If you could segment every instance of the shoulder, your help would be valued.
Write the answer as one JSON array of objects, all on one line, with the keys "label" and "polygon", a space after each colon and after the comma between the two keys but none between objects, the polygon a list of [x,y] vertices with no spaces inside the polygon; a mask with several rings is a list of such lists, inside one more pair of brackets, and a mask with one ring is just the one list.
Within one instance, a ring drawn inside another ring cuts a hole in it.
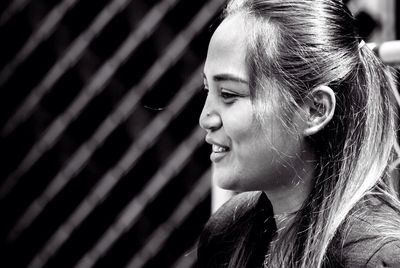
[{"label": "shoulder", "polygon": [[349,227],[341,250],[341,255],[345,258],[346,267],[400,267],[400,214],[385,205],[381,205],[368,210],[366,216],[362,217],[356,216],[350,217],[348,224]]},{"label": "shoulder", "polygon": [[343,254],[345,261],[345,267],[400,267],[400,239],[385,237],[373,236],[367,234],[359,236],[359,239],[346,244],[343,248],[342,254]]},{"label": "shoulder", "polygon": [[[272,213],[272,207],[264,193],[260,192],[246,192],[235,195],[231,198],[216,211],[210,218],[206,224],[203,231],[201,238],[204,238],[221,233],[227,233],[228,229],[237,228],[241,226],[246,220],[250,218],[251,214],[263,212],[266,209],[265,214]],[[263,208],[260,210],[257,208]]]},{"label": "shoulder", "polygon": [[398,239],[396,240],[387,241],[385,242],[380,244],[372,254],[368,261],[366,266],[369,267],[400,267],[400,240]]},{"label": "shoulder", "polygon": [[242,249],[252,251],[250,263],[257,263],[257,265],[251,265],[251,267],[256,267],[263,262],[265,251],[265,247],[276,227],[273,220],[272,207],[266,195],[260,192],[246,192],[234,196],[216,211],[210,218],[206,224],[200,236],[197,249],[198,263],[198,267],[222,267],[233,260],[231,259],[238,254],[238,247],[242,247]]}]

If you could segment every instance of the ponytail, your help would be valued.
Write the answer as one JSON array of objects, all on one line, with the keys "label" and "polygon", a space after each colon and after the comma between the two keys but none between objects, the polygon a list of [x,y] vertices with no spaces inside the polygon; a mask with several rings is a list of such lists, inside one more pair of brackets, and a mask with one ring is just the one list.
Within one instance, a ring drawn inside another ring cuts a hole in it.
[{"label": "ponytail", "polygon": [[[400,213],[400,205],[395,193],[394,185],[388,173],[389,167],[388,163],[393,159],[393,146],[396,140],[394,103],[393,99],[394,85],[392,73],[374,54],[367,46],[360,46],[355,32],[354,19],[341,0],[231,0],[224,15],[229,16],[240,13],[249,18],[248,57],[247,61],[251,71],[250,84],[254,103],[266,103],[264,91],[279,91],[280,95],[289,96],[278,104],[284,107],[292,107],[294,101],[297,105],[313,89],[323,84],[332,88],[336,96],[336,107],[334,116],[324,129],[307,140],[318,157],[313,189],[297,214],[291,225],[269,250],[268,267],[321,267],[328,263],[335,263],[335,258],[328,250],[345,231],[349,217],[363,215],[363,210],[356,209],[369,198],[377,198],[391,204],[394,209]],[[240,233],[233,241],[237,247],[228,249],[231,253],[228,267],[246,267],[251,256],[257,248],[251,242],[257,230],[254,218],[261,206],[242,207],[243,212],[239,229],[232,228],[222,231],[223,235],[215,240],[226,241],[226,234]],[[257,241],[257,243],[270,243],[272,237]],[[208,236],[201,241],[210,241]]]}]

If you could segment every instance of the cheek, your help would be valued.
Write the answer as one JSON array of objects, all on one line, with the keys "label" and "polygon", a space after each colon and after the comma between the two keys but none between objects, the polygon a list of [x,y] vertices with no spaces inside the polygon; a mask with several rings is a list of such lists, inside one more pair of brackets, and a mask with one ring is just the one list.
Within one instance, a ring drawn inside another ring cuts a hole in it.
[{"label": "cheek", "polygon": [[268,113],[264,113],[263,118],[263,124],[260,123],[250,101],[243,103],[234,110],[230,110],[230,112],[225,114],[224,127],[226,134],[231,138],[232,146],[239,150],[241,154],[252,154],[252,155],[260,153],[260,147],[264,148],[271,148],[278,137],[278,140],[282,133],[281,126],[281,122],[273,111],[269,111]]},{"label": "cheek", "polygon": [[275,156],[274,153],[274,141],[277,134],[270,130],[274,129],[274,125],[269,127],[268,131],[263,130],[257,121],[256,122],[252,116],[247,118],[240,118],[243,120],[237,120],[235,126],[242,126],[240,127],[232,128],[231,131],[230,136],[232,140],[232,144],[236,160],[240,163],[240,166],[246,170],[251,170],[259,169],[263,166],[270,163]]},{"label": "cheek", "polygon": [[254,130],[259,129],[256,126],[253,114],[249,109],[243,109],[242,112],[234,113],[229,114],[229,119],[228,116],[224,126],[225,130],[227,134],[230,138],[233,146],[243,145],[247,145],[253,141],[255,137],[254,135],[256,131]]},{"label": "cheek", "polygon": [[290,157],[291,153],[289,148],[292,144],[290,136],[282,124],[281,120],[271,115],[269,118],[265,118],[268,125],[262,127],[256,120],[251,120],[249,117],[244,127],[240,129],[237,129],[233,138],[236,146],[236,153],[237,159],[246,170],[251,170],[256,173],[264,172],[266,170],[271,172],[273,168],[279,166],[286,157]]}]

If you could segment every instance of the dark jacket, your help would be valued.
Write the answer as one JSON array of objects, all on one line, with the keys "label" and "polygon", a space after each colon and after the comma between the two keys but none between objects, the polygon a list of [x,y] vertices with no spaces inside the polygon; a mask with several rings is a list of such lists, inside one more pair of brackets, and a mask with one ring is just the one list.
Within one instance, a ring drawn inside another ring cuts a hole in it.
[{"label": "dark jacket", "polygon": [[[267,253],[268,246],[276,229],[272,207],[266,195],[261,192],[250,192],[237,195],[232,198],[219,209],[208,221],[200,237],[198,249],[198,268],[227,267],[234,258],[233,254],[242,254],[234,249],[242,244],[246,244],[245,250],[249,251],[251,256],[247,263],[246,267],[263,267],[264,258]],[[333,241],[327,253],[328,257],[324,267],[400,267],[400,239],[387,238],[380,235],[379,222],[374,215],[373,209],[369,216],[362,219],[354,217],[349,218],[347,231]],[[374,208],[388,211],[388,217],[400,217],[396,213],[385,205],[381,205]],[[398,233],[400,233],[400,226],[398,226]]]}]

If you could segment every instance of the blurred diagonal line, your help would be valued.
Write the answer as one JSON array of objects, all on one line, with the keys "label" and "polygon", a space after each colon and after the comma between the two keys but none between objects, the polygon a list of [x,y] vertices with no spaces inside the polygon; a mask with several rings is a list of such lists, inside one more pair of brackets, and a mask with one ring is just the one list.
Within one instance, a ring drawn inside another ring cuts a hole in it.
[{"label": "blurred diagonal line", "polygon": [[[91,42],[116,14],[126,7],[130,0],[113,0],[98,14],[89,27],[74,40],[60,59],[55,63],[44,77],[22,102],[7,122],[1,132],[3,137],[8,135],[23,121],[29,116],[46,93],[49,92],[61,76],[80,59],[84,52]],[[31,52],[46,38],[54,31],[56,25],[71,6],[77,2],[76,0],[66,0],[54,9],[36,33],[34,33],[28,42],[21,50],[13,61],[11,61],[0,75],[0,87],[10,77],[17,66],[26,59]],[[149,25],[144,25],[136,30],[133,34],[135,39],[142,39]],[[148,16],[142,22],[148,22]],[[150,13],[147,15],[153,15]]]},{"label": "blurred diagonal line", "polygon": [[[41,212],[49,201],[56,196],[70,179],[86,164],[93,153],[104,141],[108,136],[120,123],[124,121],[133,109],[136,104],[148,89],[155,84],[166,70],[176,59],[179,55],[168,53],[168,51],[176,51],[180,54],[181,52],[174,49],[176,42],[173,42],[167,52],[161,60],[156,62],[138,86],[131,89],[128,97],[123,100],[121,104],[117,105],[117,109],[110,114],[103,122],[88,141],[81,145],[78,149],[68,161],[66,166],[59,172],[40,197],[35,200],[22,215],[10,233],[8,239],[11,241],[16,239],[22,231],[28,227]],[[182,92],[193,92],[192,89],[201,84],[200,80],[194,79],[199,77],[200,69],[198,69],[191,81]],[[181,104],[175,103],[180,101],[181,97],[176,99],[169,109],[180,109]],[[158,120],[163,124],[171,119],[165,118],[167,113],[162,113]],[[152,137],[155,132],[149,132],[146,137]],[[163,65],[164,69],[158,67]],[[178,36],[175,40],[180,40]],[[135,144],[141,144],[139,141]],[[182,51],[185,48],[181,47]]]},{"label": "blurred diagonal line", "polygon": [[[177,226],[181,225],[184,221],[198,204],[205,199],[211,187],[210,170],[207,170],[194,186],[191,192],[187,194],[170,217],[154,231],[143,247],[141,249],[131,260],[126,267],[133,268],[138,268],[142,267],[161,250],[165,243]],[[137,204],[137,207],[144,207],[154,196],[151,192],[147,192],[146,202]],[[81,266],[78,268],[83,268],[88,266]],[[135,215],[139,215],[137,212]]]},{"label": "blurred diagonal line", "polygon": [[[68,182],[87,162],[98,146],[100,146],[100,141],[104,141],[110,132],[110,130],[116,128],[110,126],[111,121],[106,120],[99,128],[91,138],[78,149],[63,168],[46,188],[43,192],[28,208],[22,215],[10,233],[8,240],[13,241],[19,236],[21,232],[27,228],[44,209],[47,204],[57,195]],[[201,78],[199,74],[201,73],[201,67],[198,67],[189,80],[179,91],[177,95],[162,113],[161,113],[143,130],[141,135],[131,146],[135,152],[140,153],[130,159],[131,166],[140,156],[157,138],[168,125],[179,113],[193,96],[201,83]]]},{"label": "blurred diagonal line", "polygon": [[31,0],[13,0],[2,14],[0,18],[0,26],[2,26],[4,24],[13,16],[18,12],[22,10],[30,1]]},{"label": "blurred diagonal line", "polygon": [[193,75],[191,81],[181,89],[178,95],[171,104],[144,129],[139,139],[130,146],[125,154],[118,163],[102,177],[92,191],[67,220],[53,235],[49,240],[45,246],[33,261],[30,267],[41,267],[47,260],[51,256],[57,251],[73,231],[88,215],[93,208],[104,199],[113,186],[117,183],[118,179],[124,175],[128,170],[134,166],[136,162],[146,149],[153,145],[157,138],[168,125],[172,119],[176,116],[194,93],[198,87],[200,76],[198,71],[197,75]]},{"label": "blurred diagonal line", "polygon": [[[150,87],[159,79],[169,66],[176,62],[178,58],[194,36],[218,11],[224,2],[224,0],[215,0],[207,3],[200,11],[185,30],[178,35],[166,51],[162,58],[153,65],[138,86],[132,88],[122,102],[106,121],[110,120],[110,128],[104,128],[104,131],[109,131],[124,120],[133,110],[137,103],[147,90]],[[44,247],[36,256],[29,267],[41,267],[44,262],[57,251],[75,229],[89,214],[92,210],[104,200],[117,182],[119,178],[123,176],[127,170],[131,168],[139,155],[141,155],[146,148],[135,147],[135,148],[130,147],[128,153],[124,155],[121,161],[100,180],[89,195],[78,207],[62,226],[59,227]],[[151,134],[151,142],[155,142]]]},{"label": "blurred diagonal line", "polygon": [[[196,127],[190,137],[180,144],[177,150],[175,150],[164,166],[159,170],[155,176],[151,178],[140,194],[131,200],[131,201],[119,215],[116,220],[108,229],[93,248],[87,252],[75,267],[80,268],[88,268],[93,267],[97,260],[103,256],[121,236],[133,226],[146,206],[155,199],[158,194],[162,189],[172,178],[178,174],[190,159],[190,155],[194,152],[199,145],[203,144],[204,140],[203,130]],[[161,244],[162,240],[168,237],[168,234],[174,230],[173,226],[182,222],[185,218],[198,202],[204,198],[205,192],[210,189],[209,176],[199,180],[190,194],[182,201],[180,205],[170,218],[157,230],[141,252],[142,256],[147,256],[150,248],[154,246],[154,250]],[[133,267],[141,267],[134,264]]]},{"label": "blurred diagonal line", "polygon": [[[41,139],[35,143],[33,147],[27,154],[18,167],[5,179],[0,187],[0,199],[3,199],[12,189],[16,184],[22,175],[29,170],[36,161],[57,142],[63,132],[67,127],[79,114],[88,102],[103,89],[105,85],[116,71],[116,70],[142,41],[147,38],[170,8],[178,1],[176,0],[164,0],[152,9],[141,23],[138,29],[129,36],[112,57],[100,69],[92,78],[90,82],[80,93],[69,107],[55,120],[51,124],[45,131]],[[113,122],[121,122],[120,115],[121,108],[106,119],[106,123],[111,125],[111,128],[115,127]],[[167,51],[168,55],[159,61],[160,66],[153,68],[149,74],[152,80],[155,72],[154,70],[171,60],[166,57],[177,56],[176,54],[169,55]],[[137,90],[139,95],[142,96],[148,87],[142,84]],[[131,92],[131,99],[136,99],[135,87]],[[130,104],[125,102],[125,106],[130,106]],[[155,76],[160,72],[157,69]],[[148,83],[148,78],[144,81]],[[154,83],[151,80],[150,84]]]},{"label": "blurred diagonal line", "polygon": [[6,65],[0,73],[0,87],[9,79],[14,72],[17,67],[34,51],[40,43],[53,33],[56,27],[68,10],[74,6],[77,2],[77,0],[64,0],[50,11],[46,17],[42,21],[39,26],[34,33],[32,33],[28,40],[25,44],[19,51],[15,57]]}]

